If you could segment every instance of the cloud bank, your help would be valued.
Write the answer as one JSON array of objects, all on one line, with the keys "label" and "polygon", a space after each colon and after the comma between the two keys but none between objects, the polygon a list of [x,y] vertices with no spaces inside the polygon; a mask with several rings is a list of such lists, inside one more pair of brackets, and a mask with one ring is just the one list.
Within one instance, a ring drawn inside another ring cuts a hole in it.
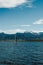
[{"label": "cloud bank", "polygon": [[33,5],[31,5],[33,1],[34,0],[0,0],[0,8],[9,8],[16,7],[23,4],[28,3],[28,6],[31,7]]},{"label": "cloud bank", "polygon": [[9,34],[14,34],[18,32],[22,33],[26,31],[27,30],[22,29],[24,30],[20,29],[16,29],[14,30],[0,30],[0,34],[2,32]]},{"label": "cloud bank", "polygon": [[29,31],[28,29],[28,31],[23,29],[16,29],[14,30],[0,30],[0,33],[5,32],[3,33],[10,34],[20,33],[29,32],[35,32],[36,33],[43,32],[43,30],[33,30]]},{"label": "cloud bank", "polygon": [[32,24],[43,24],[43,19],[41,19],[37,21]]},{"label": "cloud bank", "polygon": [[39,33],[39,32],[43,32],[43,30],[32,30],[32,32]]}]

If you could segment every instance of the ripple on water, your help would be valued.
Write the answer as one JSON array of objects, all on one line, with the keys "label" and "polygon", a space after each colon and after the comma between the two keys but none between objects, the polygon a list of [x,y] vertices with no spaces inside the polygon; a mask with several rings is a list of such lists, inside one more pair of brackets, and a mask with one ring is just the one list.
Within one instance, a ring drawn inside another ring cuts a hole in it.
[{"label": "ripple on water", "polygon": [[9,65],[7,64],[12,65],[43,65],[43,42],[18,42],[17,44],[12,42],[11,43],[9,42],[4,42],[6,43],[2,42],[2,44],[0,41],[0,64],[3,65],[7,65],[5,64]]}]

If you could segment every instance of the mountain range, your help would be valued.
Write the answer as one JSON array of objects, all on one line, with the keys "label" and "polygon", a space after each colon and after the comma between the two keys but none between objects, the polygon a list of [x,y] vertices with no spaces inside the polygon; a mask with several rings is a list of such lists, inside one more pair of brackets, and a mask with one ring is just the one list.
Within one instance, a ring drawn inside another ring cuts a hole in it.
[{"label": "mountain range", "polygon": [[0,32],[0,41],[43,41],[43,32],[36,33],[34,32],[27,32],[21,33],[11,34],[7,34],[2,32],[1,34]]}]

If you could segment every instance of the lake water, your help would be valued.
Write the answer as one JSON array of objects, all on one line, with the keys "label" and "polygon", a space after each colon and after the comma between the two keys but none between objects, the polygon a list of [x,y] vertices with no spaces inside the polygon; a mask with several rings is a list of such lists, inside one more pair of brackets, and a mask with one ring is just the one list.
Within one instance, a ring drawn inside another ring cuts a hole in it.
[{"label": "lake water", "polygon": [[18,43],[10,42],[0,42],[0,65],[43,65],[43,42],[16,42]]}]

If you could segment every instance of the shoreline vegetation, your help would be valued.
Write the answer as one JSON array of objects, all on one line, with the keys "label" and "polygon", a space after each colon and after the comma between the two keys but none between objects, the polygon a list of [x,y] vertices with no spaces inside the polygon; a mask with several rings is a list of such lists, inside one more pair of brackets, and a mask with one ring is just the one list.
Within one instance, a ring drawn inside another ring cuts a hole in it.
[{"label": "shoreline vegetation", "polygon": [[24,40],[15,40],[17,41],[13,40],[0,40],[0,42],[43,42],[43,40],[26,40],[28,41]]}]

